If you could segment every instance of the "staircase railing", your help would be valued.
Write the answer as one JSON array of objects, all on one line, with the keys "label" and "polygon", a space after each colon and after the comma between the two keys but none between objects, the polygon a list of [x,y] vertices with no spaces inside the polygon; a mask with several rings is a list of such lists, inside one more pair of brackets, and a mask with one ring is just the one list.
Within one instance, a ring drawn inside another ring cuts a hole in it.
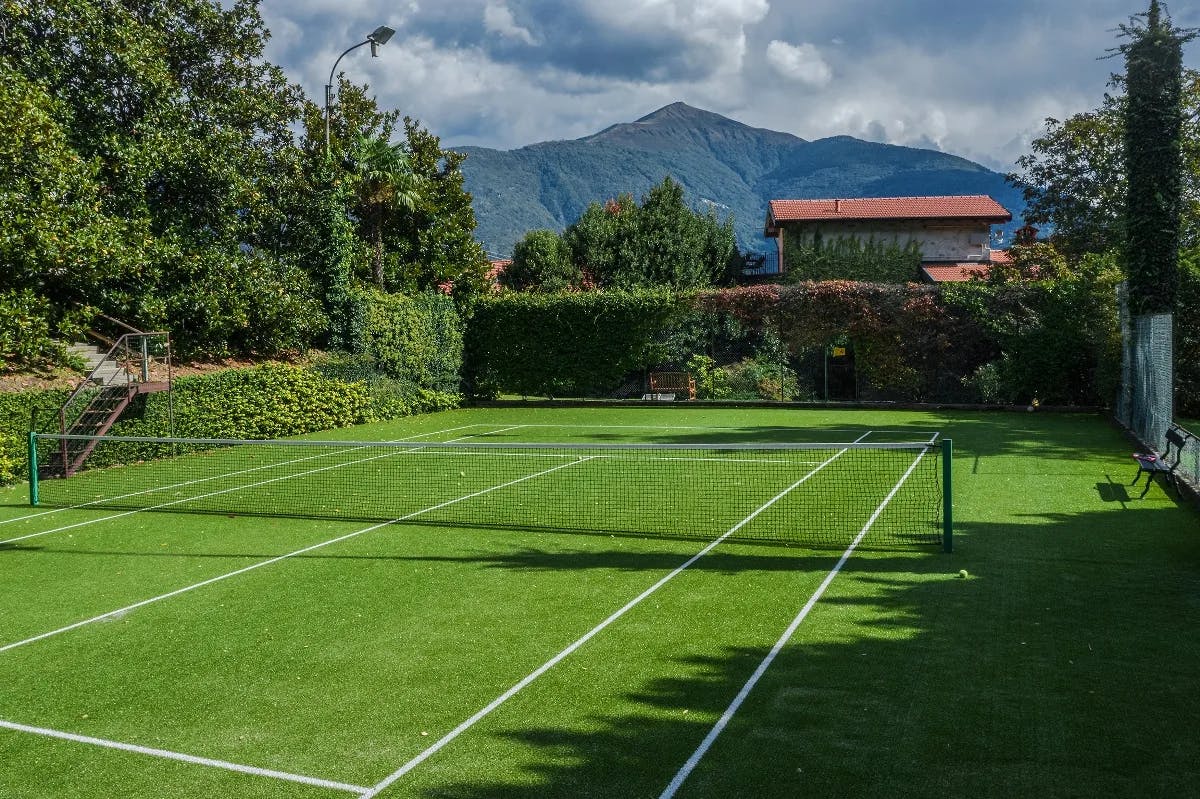
[{"label": "staircase railing", "polygon": [[[102,317],[120,327],[135,331],[122,334],[110,341],[94,330],[88,331],[92,337],[110,343],[110,348],[104,357],[78,385],[59,411],[59,424],[62,433],[70,435],[99,436],[106,432],[139,393],[168,389],[172,381],[169,333],[162,331],[143,333],[111,317]],[[95,446],[95,440],[69,440],[63,439],[59,456],[44,465],[47,471],[64,476],[72,474],[80,468]]]}]

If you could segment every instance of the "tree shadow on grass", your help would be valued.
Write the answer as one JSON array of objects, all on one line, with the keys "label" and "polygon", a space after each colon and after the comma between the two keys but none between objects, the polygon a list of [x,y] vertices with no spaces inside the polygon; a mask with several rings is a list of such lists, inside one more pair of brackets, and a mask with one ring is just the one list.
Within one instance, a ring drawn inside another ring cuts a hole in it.
[{"label": "tree shadow on grass", "polygon": [[[1200,544],[1194,512],[1160,505],[1131,514],[1107,511],[1029,516],[1017,524],[968,523],[961,526],[960,555],[901,558],[880,554],[855,556],[767,671],[679,793],[679,797],[910,796],[1111,796],[1172,797],[1192,793],[1200,772],[1193,727],[1200,714],[1200,639],[1194,633],[1200,613]],[[626,687],[607,698],[582,683],[570,701],[531,708],[524,724],[504,711],[464,746],[462,757],[490,765],[489,779],[460,768],[452,745],[411,776],[404,795],[474,799],[655,796],[665,788],[766,654],[767,647],[715,647],[665,661],[639,676],[624,660],[611,668],[631,670]]]}]

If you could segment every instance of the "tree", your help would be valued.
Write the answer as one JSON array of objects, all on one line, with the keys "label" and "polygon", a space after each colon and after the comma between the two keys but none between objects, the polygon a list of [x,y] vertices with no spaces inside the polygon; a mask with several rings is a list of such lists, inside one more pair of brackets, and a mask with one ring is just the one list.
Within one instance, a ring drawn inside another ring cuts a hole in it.
[{"label": "tree", "polygon": [[0,82],[0,106],[6,110],[0,117],[0,217],[6,221],[0,233],[0,289],[27,289],[62,306],[94,295],[113,281],[136,269],[141,260],[136,244],[150,234],[143,220],[126,220],[106,212],[97,161],[81,157],[71,146],[68,129],[61,120],[68,115],[62,104],[5,59],[0,57],[0,70],[7,78]]},{"label": "tree", "polygon": [[1124,173],[1121,151],[1123,97],[1106,94],[1101,108],[1075,115],[1063,121],[1051,118],[1046,119],[1046,132],[1031,143],[1031,152],[1016,160],[1023,173],[1007,175],[1009,182],[1022,189],[1026,203],[1025,220],[1032,224],[1049,224],[1053,226],[1056,246],[1063,251],[1073,253],[1100,252],[1118,245],[1123,234],[1124,192]]},{"label": "tree", "polygon": [[[1127,101],[1124,76],[1113,76],[1113,94],[1106,93],[1100,107],[1062,120],[1047,118],[1045,132],[1031,143],[1031,152],[1016,161],[1020,171],[1007,175],[1008,182],[1023,190],[1026,205],[1025,220],[1032,224],[1052,226],[1054,244],[1065,254],[1075,257],[1088,252],[1100,252],[1122,246],[1125,229],[1126,176],[1123,146]],[[1186,70],[1182,76],[1181,95],[1184,116],[1181,140],[1183,158],[1181,236],[1185,245],[1200,244],[1200,71]]]},{"label": "tree", "polygon": [[[120,235],[94,238],[68,250],[35,254],[44,272],[60,268],[67,277],[46,286],[55,302],[86,301],[144,328],[172,327],[180,350],[224,352],[232,342],[274,351],[308,344],[294,322],[313,307],[311,282],[282,257],[287,245],[283,204],[298,190],[299,160],[291,129],[299,114],[301,89],[288,83],[280,69],[262,59],[267,34],[255,1],[178,0],[167,4],[140,0],[8,0],[0,32],[0,51],[12,56],[4,75],[22,79],[55,102],[42,108],[61,132],[61,162],[74,162],[75,194],[94,218],[89,228],[111,224]],[[5,187],[32,200],[41,187],[16,181]],[[229,277],[254,277],[250,298],[234,295],[249,288]],[[7,114],[0,122],[0,139],[6,139],[13,121]],[[25,234],[37,230],[37,222],[22,218],[17,224]]]},{"label": "tree", "polygon": [[1152,0],[1143,25],[1137,18],[1121,31],[1131,40],[1119,48],[1126,60],[1128,97],[1124,118],[1124,151],[1127,181],[1125,259],[1131,305],[1135,313],[1170,312],[1174,307],[1177,288],[1182,204],[1182,160],[1181,141],[1183,116],[1181,99],[1182,43],[1196,35],[1173,27],[1156,0]]},{"label": "tree", "polygon": [[731,218],[719,222],[714,212],[701,213],[693,210],[685,203],[682,185],[667,177],[645,195],[639,207],[628,194],[602,205],[594,203],[563,233],[575,264],[593,275],[601,286],[628,288],[642,286],[668,286],[678,289],[698,288],[728,282],[741,264]]},{"label": "tree", "polygon": [[552,230],[535,230],[529,232],[515,245],[512,262],[499,276],[500,284],[513,290],[552,292],[561,291],[579,287],[583,280],[583,273],[571,260],[570,249],[560,235]]},{"label": "tree", "polygon": [[401,144],[392,144],[380,137],[361,136],[356,140],[355,159],[357,178],[357,202],[362,214],[361,221],[372,249],[372,269],[377,287],[385,288],[383,264],[383,231],[390,214],[398,212],[413,212],[421,201],[423,190],[420,179],[413,172],[411,161]]},{"label": "tree", "polygon": [[[353,142],[372,138],[406,155],[409,187],[415,194],[411,208],[404,204],[378,216],[381,206],[372,206],[360,192],[346,211],[359,222],[358,237],[373,244],[372,259],[361,263],[356,275],[363,282],[373,282],[387,291],[453,290],[462,297],[483,290],[488,261],[482,247],[473,237],[476,221],[460,167],[466,155],[441,149],[440,139],[406,116],[402,121],[404,138],[400,144],[390,144],[401,121],[399,111],[381,111],[365,85],[352,84],[339,77],[338,103],[331,119],[331,160],[335,168],[352,173],[356,162]],[[301,147],[309,159],[324,158],[324,118],[321,107],[306,102],[303,117],[305,132]]]}]

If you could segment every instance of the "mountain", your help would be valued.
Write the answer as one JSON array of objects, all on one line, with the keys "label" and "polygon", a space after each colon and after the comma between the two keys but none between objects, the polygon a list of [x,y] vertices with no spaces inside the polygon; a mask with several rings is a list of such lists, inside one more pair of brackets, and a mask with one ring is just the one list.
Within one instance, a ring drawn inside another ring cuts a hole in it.
[{"label": "mountain", "polygon": [[842,135],[809,142],[793,135],[749,126],[726,117],[676,102],[631,123],[622,123],[577,140],[543,142],[508,151],[469,146],[449,148],[469,155],[462,167],[466,188],[473,196],[478,238],[492,255],[507,256],[526,231],[539,228],[560,230],[577,219],[587,206],[629,192],[639,199],[668,174],[685,188],[687,198],[697,208],[713,208],[721,219],[732,214],[741,248],[765,252],[769,243],[761,234],[769,199],[988,194],[1020,218],[1024,205],[1020,191],[1006,184],[1002,175],[961,157],[935,151],[873,143]]}]

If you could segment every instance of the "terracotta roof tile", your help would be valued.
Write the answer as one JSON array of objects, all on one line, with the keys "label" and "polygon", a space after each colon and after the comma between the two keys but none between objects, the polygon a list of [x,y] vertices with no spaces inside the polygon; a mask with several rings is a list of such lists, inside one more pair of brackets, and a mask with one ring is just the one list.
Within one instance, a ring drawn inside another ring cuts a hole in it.
[{"label": "terracotta roof tile", "polygon": [[965,282],[975,279],[986,279],[991,270],[992,264],[987,262],[971,261],[971,262],[923,264],[921,270],[929,280],[936,283],[951,282]]},{"label": "terracotta roof tile", "polygon": [[1006,222],[1012,219],[1011,213],[988,195],[957,195],[947,196],[798,200],[776,199],[769,202],[768,227],[772,223],[796,221],[887,219],[982,219],[994,222]]}]

